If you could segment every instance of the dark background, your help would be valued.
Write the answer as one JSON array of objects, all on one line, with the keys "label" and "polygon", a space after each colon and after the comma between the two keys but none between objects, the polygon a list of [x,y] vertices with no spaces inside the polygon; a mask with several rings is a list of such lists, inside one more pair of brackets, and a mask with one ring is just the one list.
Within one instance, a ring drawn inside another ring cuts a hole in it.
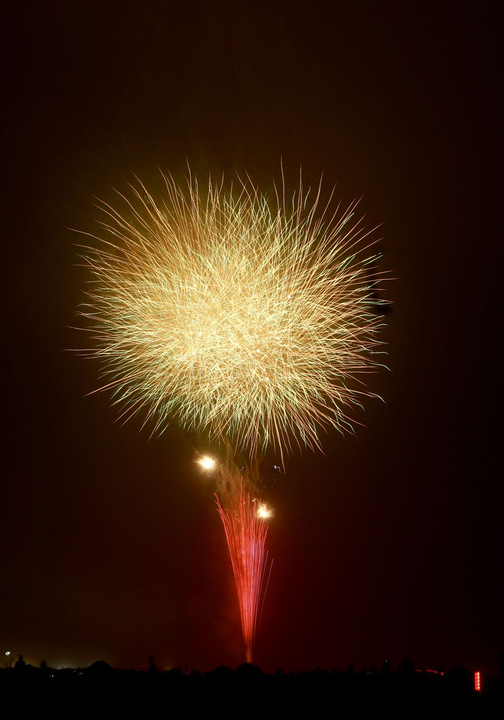
[{"label": "dark background", "polygon": [[321,172],[345,203],[360,195],[369,226],[381,223],[383,265],[396,278],[385,290],[393,304],[384,334],[390,369],[370,377],[371,389],[386,400],[367,402],[357,437],[324,436],[325,456],[307,451],[287,458],[285,478],[275,488],[276,517],[271,526],[269,546],[275,561],[254,658],[265,671],[379,665],[388,657],[394,669],[406,654],[420,667],[493,668],[504,649],[501,424],[502,234],[500,185],[502,114],[499,2],[186,2],[73,2],[8,2],[2,13],[2,219],[3,439],[1,497],[0,652],[10,650],[35,664],[84,665],[101,658],[121,667],[145,667],[152,653],[159,667],[185,666],[206,669],[243,662],[237,609],[222,529],[214,507],[213,488],[194,468],[196,440],[174,427],[152,441],[136,422],[120,427],[105,395],[84,396],[98,385],[98,366],[64,350],[85,345],[87,337],[72,329],[86,278],[70,228],[93,230],[95,195],[108,201],[136,173],[148,184],[157,182],[158,167],[182,179],[187,160],[196,174],[247,172],[266,189],[279,175],[281,157],[289,179],[295,179],[302,164],[306,186],[316,182]]}]

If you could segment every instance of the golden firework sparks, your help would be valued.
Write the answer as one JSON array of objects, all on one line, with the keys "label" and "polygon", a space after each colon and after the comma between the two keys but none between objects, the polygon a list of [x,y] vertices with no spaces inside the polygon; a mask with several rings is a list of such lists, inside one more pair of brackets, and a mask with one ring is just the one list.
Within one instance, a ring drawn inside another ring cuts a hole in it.
[{"label": "golden firework sparks", "polygon": [[320,447],[319,432],[323,427],[352,430],[348,411],[368,393],[356,378],[378,366],[379,343],[376,334],[382,322],[376,310],[376,253],[361,220],[355,217],[356,202],[343,211],[331,201],[322,205],[320,186],[312,201],[301,187],[288,202],[284,191],[269,199],[248,180],[226,190],[210,181],[203,191],[192,178],[183,190],[170,176],[164,176],[164,196],[156,201],[141,183],[130,186],[129,195],[118,194],[122,211],[102,202],[100,208],[106,214],[93,248],[85,248],[84,258],[92,273],[88,302],[80,309],[95,346],[85,353],[102,360],[105,381],[100,390],[110,389],[126,420],[141,411],[144,423],[152,421],[153,432],[162,432],[172,418],[189,431],[208,431],[213,438],[229,437],[252,456],[270,443],[282,452],[296,442],[313,448]]}]

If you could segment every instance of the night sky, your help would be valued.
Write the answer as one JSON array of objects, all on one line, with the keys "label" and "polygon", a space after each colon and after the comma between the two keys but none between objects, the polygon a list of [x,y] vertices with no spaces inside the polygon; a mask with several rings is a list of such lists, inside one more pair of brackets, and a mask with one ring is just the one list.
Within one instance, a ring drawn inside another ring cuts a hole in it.
[{"label": "night sky", "polygon": [[121,427],[105,393],[85,397],[99,385],[99,365],[66,350],[85,346],[88,338],[74,329],[86,279],[71,228],[94,231],[95,196],[108,200],[136,174],[147,184],[158,182],[158,167],[183,179],[187,161],[198,176],[248,172],[266,190],[280,175],[280,161],[294,183],[302,164],[305,185],[315,185],[321,173],[346,204],[358,196],[369,227],[379,223],[384,267],[394,277],[382,295],[392,303],[384,333],[390,368],[369,377],[370,389],[385,399],[367,401],[356,436],[323,435],[324,454],[301,451],[287,458],[286,474],[273,490],[276,513],[268,538],[274,565],[256,645],[255,662],[266,671],[380,666],[387,657],[394,670],[406,655],[419,667],[494,668],[504,648],[503,509],[501,407],[502,256],[501,163],[502,104],[499,2],[234,2],[14,2],[2,11],[2,91],[3,439],[1,493],[0,652],[23,653],[27,662],[78,666],[101,658],[118,667],[146,667],[151,654],[160,668],[179,666],[206,670],[243,662],[239,617],[222,527],[215,508],[212,484],[193,465],[201,440],[173,426],[151,441],[138,420]]}]

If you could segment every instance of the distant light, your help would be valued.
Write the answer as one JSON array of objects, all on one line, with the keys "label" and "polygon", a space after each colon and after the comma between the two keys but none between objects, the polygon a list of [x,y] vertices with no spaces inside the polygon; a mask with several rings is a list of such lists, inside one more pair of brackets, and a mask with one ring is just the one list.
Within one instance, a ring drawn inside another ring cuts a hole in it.
[{"label": "distant light", "polygon": [[214,469],[216,465],[216,462],[212,457],[208,456],[204,456],[198,460],[198,462],[202,467],[203,469],[208,471]]},{"label": "distant light", "polygon": [[7,656],[8,656],[12,653],[10,651],[6,651],[5,654]]},{"label": "distant light", "polygon": [[481,692],[481,673],[480,671],[476,671],[475,673],[474,671],[474,687],[475,691],[480,692]]}]

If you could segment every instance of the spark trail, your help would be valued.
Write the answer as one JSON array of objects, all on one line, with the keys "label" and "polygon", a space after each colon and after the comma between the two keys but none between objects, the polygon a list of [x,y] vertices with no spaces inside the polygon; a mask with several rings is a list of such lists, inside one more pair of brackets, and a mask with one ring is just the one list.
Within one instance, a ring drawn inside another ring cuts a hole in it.
[{"label": "spark trail", "polygon": [[216,496],[217,508],[224,528],[236,586],[247,662],[252,663],[253,649],[261,598],[265,589],[265,581],[269,575],[268,555],[265,547],[268,529],[266,518],[261,514],[259,502],[244,488],[243,478],[241,476],[239,483],[228,491]]},{"label": "spark trail", "polygon": [[259,463],[257,458],[252,466],[243,466],[239,470],[234,458],[231,445],[227,443],[225,460],[217,461],[209,455],[201,456],[198,462],[202,469],[213,476],[217,483],[216,502],[219,515],[223,525],[232,567],[238,599],[245,652],[247,662],[252,662],[254,643],[261,608],[266,592],[272,565],[269,561],[266,546],[268,530],[268,521],[272,516],[272,510],[260,499]]}]

